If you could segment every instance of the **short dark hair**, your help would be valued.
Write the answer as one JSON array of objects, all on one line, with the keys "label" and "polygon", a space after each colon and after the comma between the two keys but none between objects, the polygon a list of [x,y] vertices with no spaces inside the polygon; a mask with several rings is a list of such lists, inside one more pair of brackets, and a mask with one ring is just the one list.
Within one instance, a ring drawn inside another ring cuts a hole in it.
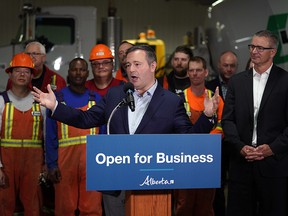
[{"label": "short dark hair", "polygon": [[190,59],[188,65],[191,61],[192,62],[202,63],[204,69],[207,69],[207,63],[205,59],[203,57],[199,56],[195,56],[191,58]]},{"label": "short dark hair", "polygon": [[77,57],[73,59],[69,62],[69,69],[71,69],[72,65],[75,61],[83,61],[84,62],[87,69],[88,71],[88,64],[86,60],[80,57]]},{"label": "short dark hair", "polygon": [[156,62],[157,62],[157,58],[154,50],[151,46],[147,45],[137,45],[130,47],[126,52],[126,56],[130,53],[135,51],[140,50],[144,51],[146,54],[146,58],[149,64],[150,64],[155,61]]},{"label": "short dark hair", "polygon": [[176,48],[172,55],[174,58],[175,53],[180,52],[185,54],[189,56],[189,58],[192,58],[193,57],[193,53],[190,47],[186,45],[181,45],[177,47]]},{"label": "short dark hair", "polygon": [[268,30],[261,30],[254,34],[254,36],[261,37],[265,37],[269,39],[270,40],[270,44],[273,48],[277,48],[278,46],[279,40],[277,35],[272,32]]},{"label": "short dark hair", "polygon": [[133,46],[135,45],[135,44],[128,42],[130,41],[124,40],[119,44],[118,49],[121,45],[127,43],[125,44],[129,44]]}]

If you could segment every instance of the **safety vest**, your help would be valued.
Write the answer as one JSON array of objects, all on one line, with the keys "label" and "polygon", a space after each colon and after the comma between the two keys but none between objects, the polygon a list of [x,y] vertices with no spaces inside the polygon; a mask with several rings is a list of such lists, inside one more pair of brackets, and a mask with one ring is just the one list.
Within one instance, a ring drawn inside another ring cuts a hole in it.
[{"label": "safety vest", "polygon": [[57,81],[56,79],[56,75],[52,75],[51,78],[50,87],[51,85],[52,90],[54,90],[54,92],[57,88],[56,81]]},{"label": "safety vest", "polygon": [[121,66],[116,72],[115,77],[116,79],[121,80],[125,82],[128,82],[128,77],[125,77],[123,76]]},{"label": "safety vest", "polygon": [[[197,121],[199,117],[202,113],[204,109],[204,101],[198,104],[194,104],[198,107],[196,109],[192,109],[190,103],[197,103],[193,98],[191,88],[188,88],[183,91],[185,100],[184,105],[186,112],[190,119],[193,124]],[[212,132],[222,133],[221,118],[219,120],[219,115],[217,112],[218,118],[217,123],[215,128],[214,128]],[[210,99],[213,95],[214,94],[212,90],[207,89],[208,96]]]},{"label": "safety vest", "polygon": [[[88,129],[81,129],[71,126],[68,125],[61,122],[57,121],[58,131],[58,137],[59,147],[64,147],[69,146],[82,144],[86,144],[86,136],[89,135],[94,135],[98,134],[100,128],[96,127]],[[91,92],[89,94],[89,99],[88,104],[78,109],[84,110],[83,111],[88,109],[92,107],[92,106],[96,104],[95,98],[95,94]],[[65,104],[65,102],[62,97],[61,92],[57,92],[58,100],[60,102],[64,104]]]},{"label": "safety vest", "polygon": [[2,117],[1,136],[1,140],[0,145],[3,147],[25,147],[42,148],[43,138],[43,119],[39,103],[34,102],[29,110],[24,112],[19,110],[15,108],[13,104],[8,97],[7,92],[3,92],[4,102],[5,100],[5,105]]},{"label": "safety vest", "polygon": [[168,79],[166,75],[164,75],[163,78],[163,88],[167,90],[168,90],[169,86],[168,81]]}]

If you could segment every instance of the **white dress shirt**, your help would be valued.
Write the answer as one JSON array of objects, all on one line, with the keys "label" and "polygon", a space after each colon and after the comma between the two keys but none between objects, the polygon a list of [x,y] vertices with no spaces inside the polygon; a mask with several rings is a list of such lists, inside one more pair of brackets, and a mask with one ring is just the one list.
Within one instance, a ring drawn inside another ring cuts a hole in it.
[{"label": "white dress shirt", "polygon": [[273,64],[264,72],[265,73],[260,74],[256,72],[254,68],[253,69],[253,93],[254,111],[254,124],[252,141],[252,145],[256,147],[257,145],[257,122],[258,114],[262,98],[269,75]]}]

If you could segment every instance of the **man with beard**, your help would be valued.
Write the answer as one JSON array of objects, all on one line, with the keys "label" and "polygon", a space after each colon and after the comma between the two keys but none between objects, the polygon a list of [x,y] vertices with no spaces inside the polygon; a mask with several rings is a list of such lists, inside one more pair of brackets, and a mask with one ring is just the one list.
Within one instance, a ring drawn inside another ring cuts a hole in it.
[{"label": "man with beard", "polygon": [[128,80],[128,76],[126,71],[124,67],[125,63],[125,61],[126,51],[131,47],[135,45],[127,41],[122,41],[118,48],[118,56],[120,63],[119,68],[116,72],[115,77],[116,79],[125,81],[126,83]]},{"label": "man with beard", "polygon": [[171,65],[173,70],[167,75],[165,75],[159,79],[159,82],[162,83],[163,88],[175,93],[179,95],[183,94],[183,90],[189,87],[190,85],[190,81],[188,75],[187,76],[188,63],[190,59],[193,55],[192,50],[187,46],[181,45],[176,48],[172,55],[171,61]]}]

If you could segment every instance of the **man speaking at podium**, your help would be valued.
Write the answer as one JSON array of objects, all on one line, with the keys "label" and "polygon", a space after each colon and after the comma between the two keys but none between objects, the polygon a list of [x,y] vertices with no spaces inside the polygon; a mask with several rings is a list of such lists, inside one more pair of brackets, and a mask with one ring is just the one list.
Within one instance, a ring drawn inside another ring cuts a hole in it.
[{"label": "man speaking at podium", "polygon": [[[209,133],[214,126],[215,122],[215,111],[217,110],[219,101],[219,92],[217,88],[213,97],[209,99],[206,91],[205,103],[205,108],[203,113],[194,125],[190,122],[185,110],[182,99],[175,94],[164,89],[160,86],[155,78],[155,72],[157,65],[157,61],[155,53],[153,49],[146,45],[140,45],[129,48],[126,53],[126,63],[125,65],[129,80],[134,86],[133,101],[131,101],[131,95],[127,97],[127,91],[125,93],[122,86],[112,87],[100,102],[86,111],[77,110],[57,102],[54,94],[49,84],[47,88],[50,92],[44,93],[35,87],[33,94],[35,100],[52,111],[51,117],[64,123],[80,128],[90,128],[99,126],[105,124],[109,121],[109,134],[164,134],[187,133]],[[115,208],[111,206],[111,215],[125,215],[125,205]],[[135,103],[135,110],[121,105],[126,103],[131,107],[131,103]],[[111,114],[115,110],[115,107],[119,107],[111,119]],[[132,94],[129,90],[128,94]]]}]

